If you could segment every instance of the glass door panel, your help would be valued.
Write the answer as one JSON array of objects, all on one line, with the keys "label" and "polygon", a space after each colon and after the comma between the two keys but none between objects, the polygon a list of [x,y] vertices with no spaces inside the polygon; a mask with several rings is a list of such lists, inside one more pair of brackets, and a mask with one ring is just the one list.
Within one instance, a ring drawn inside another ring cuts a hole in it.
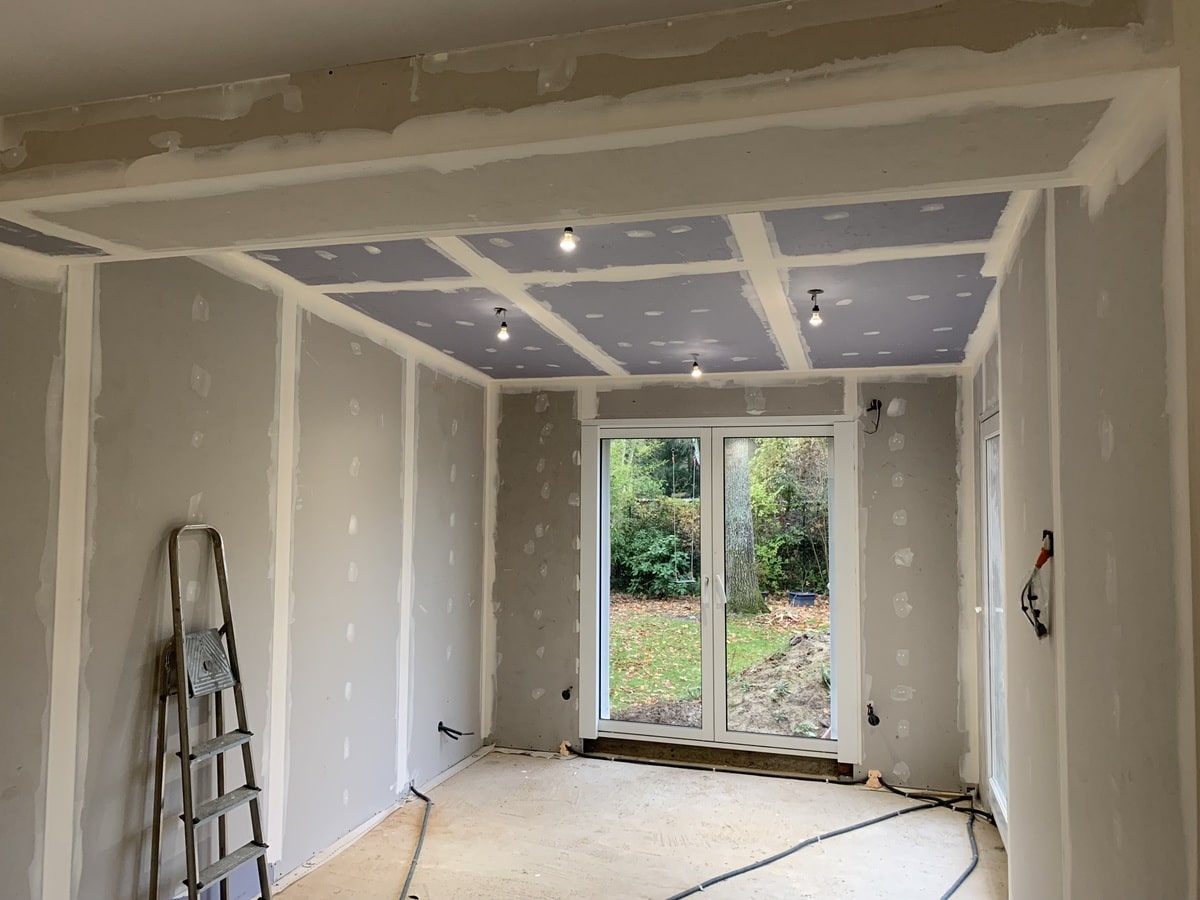
[{"label": "glass door panel", "polygon": [[780,436],[723,436],[719,446],[723,478],[717,595],[724,612],[718,652],[723,658],[724,678],[718,677],[727,737],[746,742],[749,735],[793,739],[835,740],[830,617],[830,522],[833,438],[826,436]]},{"label": "glass door panel", "polygon": [[600,529],[600,584],[601,626],[600,717],[608,729],[616,723],[638,723],[638,730],[657,734],[676,729],[700,730],[705,727],[705,641],[702,611],[702,441],[699,435],[673,433],[611,438],[601,440]]}]

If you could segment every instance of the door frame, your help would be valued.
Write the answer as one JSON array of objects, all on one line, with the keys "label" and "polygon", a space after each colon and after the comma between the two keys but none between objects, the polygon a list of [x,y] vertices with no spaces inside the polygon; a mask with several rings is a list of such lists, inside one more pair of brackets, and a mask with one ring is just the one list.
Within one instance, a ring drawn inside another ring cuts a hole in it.
[{"label": "door frame", "polygon": [[[778,753],[832,758],[855,765],[862,762],[862,599],[859,587],[860,553],[859,539],[858,422],[827,418],[799,417],[766,420],[724,419],[653,419],[613,422],[594,421],[583,423],[581,454],[581,539],[579,695],[579,727],[581,738],[610,736],[746,750],[757,749]],[[608,629],[600,598],[607,569],[603,562],[601,491],[601,440],[624,437],[699,437],[701,442],[701,493],[704,521],[701,538],[701,614],[703,693],[718,716],[723,715],[724,699],[717,705],[718,670],[724,671],[724,648],[716,645],[724,629],[724,610],[714,610],[713,541],[719,514],[723,531],[723,500],[716,495],[720,484],[713,444],[727,436],[833,436],[831,517],[831,613],[833,688],[831,711],[836,741],[729,732],[708,715],[701,729],[600,720],[601,697],[607,673],[601,673],[601,642]],[[719,614],[720,624],[708,625]]]},{"label": "door frame", "polygon": [[[1003,439],[999,412],[994,412],[978,423],[978,521],[981,605],[983,613],[982,643],[984,665],[983,670],[982,701],[984,746],[981,762],[984,775],[982,786],[986,801],[994,816],[1003,841],[1008,844],[1008,818],[1007,797],[1000,798],[995,786],[992,755],[994,735],[992,724],[993,703],[992,688],[992,599],[990,595],[988,504],[987,446],[990,440],[996,439],[1000,465],[996,489],[1001,512],[1000,548],[1000,590],[1002,602],[1006,602],[1006,591],[1004,583],[1003,514]],[[1005,668],[1006,680],[1008,672],[1007,658],[1008,622],[1005,622],[1004,646],[1000,655]],[[1005,709],[1005,738],[1008,734],[1008,717]]]}]

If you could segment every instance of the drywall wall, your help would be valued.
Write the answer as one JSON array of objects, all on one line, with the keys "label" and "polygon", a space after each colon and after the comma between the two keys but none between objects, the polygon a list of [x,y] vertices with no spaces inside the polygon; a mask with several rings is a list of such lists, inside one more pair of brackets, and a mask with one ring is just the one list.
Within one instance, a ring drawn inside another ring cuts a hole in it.
[{"label": "drywall wall", "polygon": [[668,418],[679,416],[684,409],[687,415],[709,417],[772,416],[843,415],[845,405],[845,390],[843,379],[814,380],[792,385],[748,386],[722,386],[720,378],[707,378],[704,386],[695,386],[690,384],[604,390],[597,391],[597,417],[607,419]]},{"label": "drywall wall", "polygon": [[[485,392],[481,387],[419,366],[417,372],[415,509],[413,522],[412,687],[408,761],[411,781],[419,786],[479,748],[483,740],[480,736],[484,549],[483,511],[486,486]],[[473,732],[456,741],[437,730],[439,721],[462,732]]]},{"label": "drywall wall", "polygon": [[403,487],[405,361],[390,351],[309,314],[301,313],[298,380],[291,614],[289,636],[287,795],[280,873],[292,870],[392,803],[404,785],[397,785],[401,553]]},{"label": "drywall wall", "polygon": [[[80,682],[77,797],[78,811],[73,878],[79,900],[145,895],[150,846],[156,663],[158,652],[171,631],[164,548],[166,532],[177,523],[207,521],[223,531],[250,723],[260,736],[266,723],[272,601],[271,558],[274,509],[268,498],[273,472],[271,431],[275,422],[277,298],[187,260],[110,264],[99,268],[93,379],[93,419]],[[191,548],[183,557],[187,619],[192,625],[211,620],[215,589],[208,559]],[[177,768],[169,768],[164,887],[182,879]],[[260,737],[253,746],[261,770],[264,746]],[[243,829],[230,829],[234,841]]]},{"label": "drywall wall", "polygon": [[[1184,803],[1191,805],[1195,762],[1187,753],[1180,702],[1184,682],[1191,685],[1191,645],[1181,637],[1182,606],[1193,599],[1176,584],[1175,529],[1184,526],[1172,515],[1171,429],[1180,427],[1167,404],[1167,322],[1164,297],[1164,242],[1167,227],[1166,152],[1160,149],[1091,216],[1084,191],[1063,189],[1055,193],[1056,222],[1058,403],[1061,420],[1061,523],[1058,535],[1060,604],[1051,638],[1064,659],[1065,780],[1068,816],[1064,848],[1071,896],[1187,896],[1190,858],[1196,851],[1184,828]],[[1029,531],[1012,550],[1028,553]],[[1030,642],[1028,627],[1017,635]]]},{"label": "drywall wall", "polygon": [[578,675],[580,595],[580,426],[577,420],[575,391],[502,394],[498,438],[498,489],[495,544],[496,567],[493,596],[497,641],[496,694],[494,740],[499,746],[543,750],[557,749],[562,740],[578,740]]},{"label": "drywall wall", "polygon": [[884,410],[878,432],[860,437],[860,580],[863,602],[865,699],[873,704],[881,725],[864,729],[865,767],[879,769],[894,783],[951,790],[960,786],[959,763],[967,744],[957,721],[958,697],[959,568],[958,551],[958,377],[860,384],[860,405],[879,398]]},{"label": "drywall wall", "polygon": [[46,783],[46,756],[57,537],[57,514],[62,393],[63,303],[60,293],[34,289],[0,278],[0,443],[0,497],[4,498],[4,515],[0,522],[0,660],[4,661],[0,692],[4,737],[0,742],[0,880],[6,898],[29,900],[41,897],[42,839]]},{"label": "drywall wall", "polygon": [[[1058,676],[1062,653],[1057,641],[1038,642],[1016,599],[1040,546],[1042,529],[1054,528],[1055,504],[1051,434],[1051,397],[1048,338],[1047,253],[1047,212],[1043,205],[1033,217],[998,293],[1000,337],[1001,466],[1004,567],[1008,737],[1008,821],[1018,824],[1007,834],[1013,896],[1059,896],[1063,890],[1063,857],[1060,788]],[[1056,611],[1051,610],[1051,628],[1055,627]]]},{"label": "drywall wall", "polygon": [[[879,434],[861,437],[860,498],[863,508],[864,667],[884,723],[866,735],[866,767],[882,768],[895,780],[922,786],[957,788],[965,739],[958,727],[957,637],[959,620],[957,528],[958,378],[864,384],[856,402],[878,397],[893,414],[883,416]],[[574,391],[502,394],[498,465],[500,482],[497,512],[495,603],[498,649],[495,741],[502,746],[549,750],[577,736],[580,493],[580,431]],[[601,415],[696,417],[746,413],[747,388],[707,389],[664,387],[599,393]],[[767,411],[843,416],[845,399],[841,382],[819,382],[811,386],[763,389]],[[896,601],[899,592],[908,593],[906,604]],[[900,488],[892,485],[896,475],[904,477]]]}]

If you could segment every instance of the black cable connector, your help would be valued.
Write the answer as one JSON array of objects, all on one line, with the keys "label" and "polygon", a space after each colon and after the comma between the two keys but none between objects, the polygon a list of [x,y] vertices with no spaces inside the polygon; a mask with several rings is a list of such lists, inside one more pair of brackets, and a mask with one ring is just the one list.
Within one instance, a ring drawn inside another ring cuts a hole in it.
[{"label": "black cable connector", "polygon": [[873,703],[867,703],[867,720],[869,725],[873,727],[878,726],[881,720],[875,712],[873,708]]}]

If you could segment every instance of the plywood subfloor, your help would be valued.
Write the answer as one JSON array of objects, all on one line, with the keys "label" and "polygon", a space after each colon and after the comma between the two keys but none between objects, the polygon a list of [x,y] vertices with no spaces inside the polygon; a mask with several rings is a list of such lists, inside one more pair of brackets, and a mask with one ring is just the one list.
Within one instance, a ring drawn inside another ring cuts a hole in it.
[{"label": "plywood subfloor", "polygon": [[[910,805],[904,798],[854,787],[576,758],[559,760],[494,752],[433,790],[434,807],[422,856],[409,897],[419,900],[578,898],[665,898],[702,880],[772,854],[813,835]],[[933,809],[908,815],[812,846],[770,866],[703,891],[708,900],[755,898],[939,898],[971,859],[963,815]],[[398,899],[415,844],[424,806],[411,801],[350,848],[281,893],[282,900],[325,900],[332,897],[380,900]],[[995,828],[977,820],[980,865],[955,898],[1007,898],[1006,857]]]}]

